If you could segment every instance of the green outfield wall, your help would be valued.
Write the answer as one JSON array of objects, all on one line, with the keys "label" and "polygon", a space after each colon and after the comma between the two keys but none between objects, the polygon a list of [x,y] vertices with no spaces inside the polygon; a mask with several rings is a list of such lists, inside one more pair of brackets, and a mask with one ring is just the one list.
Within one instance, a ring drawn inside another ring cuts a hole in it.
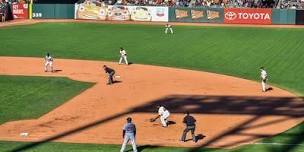
[{"label": "green outfield wall", "polygon": [[299,25],[304,25],[304,10],[296,10],[296,24]]},{"label": "green outfield wall", "polygon": [[222,8],[218,8],[198,7],[191,8],[179,7],[172,7],[170,8],[169,9],[169,21],[172,22],[193,22],[198,23],[196,22],[207,23],[223,23],[224,9]]},{"label": "green outfield wall", "polygon": [[[74,19],[76,13],[76,19],[81,19],[85,17],[90,20],[135,20],[138,15],[133,12],[137,11],[136,7],[144,9],[146,16],[138,16],[140,18],[144,18],[150,19],[149,21],[179,22],[202,23],[246,24],[287,24],[291,25],[300,24],[304,24],[304,10],[287,9],[283,9],[243,8],[222,8],[200,7],[191,7],[193,8],[185,7],[158,7],[148,6],[150,7],[142,6],[124,6],[129,12],[129,19],[126,19],[126,16],[116,16],[120,13],[111,13],[102,18],[100,13],[93,16],[91,11],[86,14],[86,3],[82,4],[75,5],[73,4],[33,4],[32,11],[32,18],[37,19]],[[126,11],[118,7],[109,5],[108,12],[121,12]],[[81,11],[78,10],[79,6],[77,5],[83,5]],[[96,6],[95,10],[96,9],[103,9]],[[132,17],[133,14],[136,17]]]},{"label": "green outfield wall", "polygon": [[272,24],[290,24],[294,25],[296,22],[296,10],[292,9],[294,10],[286,9],[273,9],[272,12]]},{"label": "green outfield wall", "polygon": [[37,19],[73,19],[74,17],[74,4],[33,4],[32,9],[32,18]]}]

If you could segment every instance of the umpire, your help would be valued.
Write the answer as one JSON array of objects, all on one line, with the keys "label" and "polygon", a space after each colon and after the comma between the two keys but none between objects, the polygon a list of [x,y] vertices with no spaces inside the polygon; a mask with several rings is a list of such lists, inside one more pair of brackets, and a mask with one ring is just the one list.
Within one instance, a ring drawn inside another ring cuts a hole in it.
[{"label": "umpire", "polygon": [[115,73],[115,70],[114,70],[110,68],[105,65],[104,64],[103,68],[105,72],[108,76],[108,81],[107,85],[113,84],[114,82],[113,78]]},{"label": "umpire", "polygon": [[192,115],[191,117],[189,113],[187,110],[186,115],[183,120],[183,123],[185,123],[186,127],[183,132],[182,136],[180,140],[183,142],[187,141],[186,140],[186,136],[189,131],[191,131],[192,136],[192,140],[195,142],[197,142],[196,137],[194,131],[195,133],[195,129],[196,125],[195,124],[196,120]]}]

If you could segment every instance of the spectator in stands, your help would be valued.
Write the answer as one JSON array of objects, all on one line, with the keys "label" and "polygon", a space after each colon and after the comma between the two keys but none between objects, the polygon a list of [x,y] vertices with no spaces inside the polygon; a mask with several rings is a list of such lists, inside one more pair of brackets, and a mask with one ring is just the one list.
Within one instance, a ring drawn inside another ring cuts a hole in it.
[{"label": "spectator in stands", "polygon": [[6,14],[6,4],[4,0],[0,0],[0,16],[1,22],[5,22]]}]

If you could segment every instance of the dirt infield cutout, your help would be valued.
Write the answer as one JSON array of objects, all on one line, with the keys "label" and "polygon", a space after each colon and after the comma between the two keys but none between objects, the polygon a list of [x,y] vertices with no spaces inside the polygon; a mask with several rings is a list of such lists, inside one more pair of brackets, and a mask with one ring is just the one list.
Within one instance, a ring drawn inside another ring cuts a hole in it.
[{"label": "dirt infield cutout", "polygon": [[[278,88],[274,88],[270,92],[262,93],[260,89],[260,83],[228,76],[204,72],[180,69],[134,64],[128,66],[110,62],[56,59],[55,64],[57,73],[45,73],[43,69],[43,58],[0,57],[0,75],[54,76],[63,76],[75,80],[97,83],[95,85],[64,104],[38,119],[8,122],[0,126],[0,140],[21,141],[38,141],[42,142],[53,141],[84,143],[115,144],[121,144],[122,127],[127,116],[132,116],[138,128],[137,143],[141,145],[147,145],[190,147],[198,146],[227,148],[249,143],[265,137],[269,137],[289,129],[304,120],[304,103],[293,94]],[[195,143],[191,142],[181,143],[179,139],[184,127],[182,123],[183,112],[189,110],[198,121],[196,133],[202,135],[202,139]],[[175,122],[167,128],[162,128],[158,122],[150,123],[149,119],[155,116],[158,104],[165,105],[171,113],[170,121]],[[121,82],[113,85],[106,85],[106,77],[101,68],[105,63],[116,70],[120,78],[116,78]],[[20,133],[28,133],[28,136],[20,136]]]}]

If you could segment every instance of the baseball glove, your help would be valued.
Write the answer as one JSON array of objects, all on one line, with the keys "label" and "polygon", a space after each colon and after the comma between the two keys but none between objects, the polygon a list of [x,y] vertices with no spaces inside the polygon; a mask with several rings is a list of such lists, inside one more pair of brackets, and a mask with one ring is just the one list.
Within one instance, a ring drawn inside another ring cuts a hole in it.
[{"label": "baseball glove", "polygon": [[151,118],[150,121],[150,122],[154,122],[156,119],[155,118]]}]

